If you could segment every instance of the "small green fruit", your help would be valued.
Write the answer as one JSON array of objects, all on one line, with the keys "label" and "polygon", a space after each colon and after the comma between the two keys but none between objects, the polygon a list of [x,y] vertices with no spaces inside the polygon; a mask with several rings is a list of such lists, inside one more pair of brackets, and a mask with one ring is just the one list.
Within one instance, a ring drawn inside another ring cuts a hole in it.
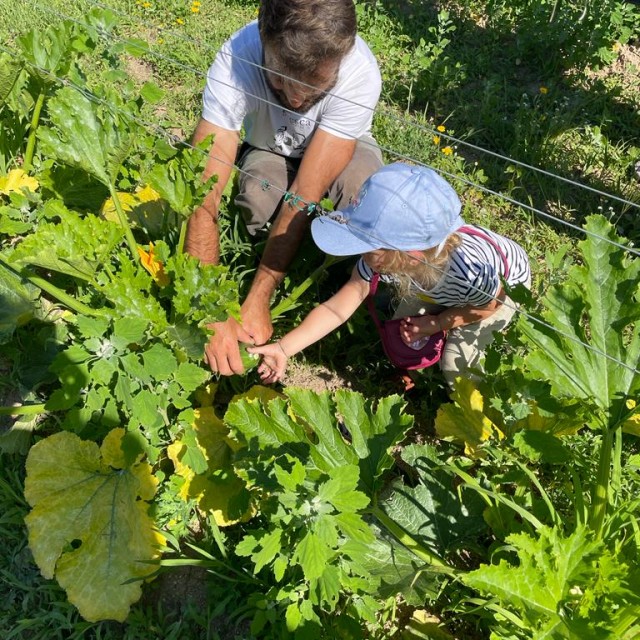
[{"label": "small green fruit", "polygon": [[259,358],[259,354],[251,354],[247,352],[247,347],[254,346],[249,344],[243,343],[239,343],[240,353],[245,371],[246,373],[258,365]]}]

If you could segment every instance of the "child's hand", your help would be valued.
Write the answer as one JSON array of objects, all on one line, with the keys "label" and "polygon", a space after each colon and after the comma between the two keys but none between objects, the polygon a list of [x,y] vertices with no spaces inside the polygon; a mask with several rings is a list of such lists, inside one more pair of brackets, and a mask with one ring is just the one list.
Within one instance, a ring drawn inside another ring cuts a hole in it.
[{"label": "child's hand", "polygon": [[262,360],[257,369],[262,381],[267,384],[271,384],[281,379],[285,372],[287,366],[288,358],[279,342],[276,342],[256,347],[251,347],[247,348],[247,353],[262,355]]},{"label": "child's hand", "polygon": [[439,321],[437,315],[432,315],[427,314],[425,315],[407,317],[400,321],[400,334],[403,341],[408,345],[421,338],[427,337],[433,334],[437,333],[441,330]]}]

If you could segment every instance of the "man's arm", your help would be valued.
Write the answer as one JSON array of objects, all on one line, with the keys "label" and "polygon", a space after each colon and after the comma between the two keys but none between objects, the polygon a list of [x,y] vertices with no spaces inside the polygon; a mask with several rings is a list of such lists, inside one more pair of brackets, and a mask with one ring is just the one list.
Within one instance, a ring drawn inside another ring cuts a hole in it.
[{"label": "man's arm", "polygon": [[240,137],[239,132],[225,129],[201,119],[198,124],[192,138],[192,144],[196,144],[213,133],[214,139],[203,175],[204,180],[215,174],[219,177],[200,207],[195,210],[189,220],[185,245],[186,251],[206,264],[217,264],[219,260],[219,246],[218,213],[221,197],[233,169]]},{"label": "man's arm", "polygon": [[[262,259],[255,276],[249,293],[242,307],[243,327],[252,338],[256,344],[263,344],[270,338],[272,331],[269,309],[271,297],[275,290],[282,280],[299,247],[310,222],[309,215],[285,202],[281,208],[272,228]],[[356,140],[340,138],[318,129],[306,150],[298,172],[289,191],[301,197],[305,203],[319,202],[326,192],[352,159],[356,144]]]},{"label": "man's arm", "polygon": [[[300,244],[309,223],[308,215],[284,202],[271,230],[262,260],[254,278],[250,291],[241,308],[242,325],[233,318],[213,325],[214,333],[206,348],[206,358],[212,371],[224,375],[240,374],[244,371],[238,343],[265,344],[273,334],[269,308],[272,294],[280,283]],[[322,131],[316,131],[306,152],[290,190],[307,202],[318,202],[351,160],[356,144],[355,140],[342,139]]]}]

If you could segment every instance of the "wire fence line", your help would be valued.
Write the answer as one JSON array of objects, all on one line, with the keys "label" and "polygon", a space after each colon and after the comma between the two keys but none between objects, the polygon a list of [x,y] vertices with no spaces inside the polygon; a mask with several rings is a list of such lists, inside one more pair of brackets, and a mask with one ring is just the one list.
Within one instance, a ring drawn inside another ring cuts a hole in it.
[{"label": "wire fence line", "polygon": [[[207,154],[207,152],[184,141],[176,141],[175,136],[159,125],[145,121],[131,115],[131,113],[115,106],[110,102],[100,97],[83,87],[77,85],[67,78],[62,78],[33,63],[25,61],[28,65],[49,76],[55,81],[63,86],[67,86],[79,92],[89,100],[104,106],[113,113],[119,114],[165,138],[169,142],[173,144],[178,143],[197,152]],[[526,318],[531,322],[552,331],[557,335],[575,343],[633,373],[640,373],[639,370],[570,334],[523,310],[517,305],[504,301],[500,301],[495,295],[490,297]],[[352,225],[361,233],[373,240],[378,241],[383,240],[385,245],[396,251],[402,251],[384,239],[378,237],[366,230]],[[0,50],[19,58],[21,52],[0,45]],[[291,193],[268,182],[266,188],[274,188],[283,194],[283,197]],[[591,234],[599,239],[621,247],[627,249],[624,245],[612,242],[607,238],[595,234]],[[444,270],[430,264],[423,258],[423,264],[431,266],[437,271],[444,275]],[[245,171],[237,169],[249,177],[264,182],[259,177]],[[307,207],[317,203],[310,203],[300,199]],[[236,165],[219,160],[231,168]],[[480,291],[478,287],[470,285],[473,290]],[[326,213],[320,212],[321,215],[331,215],[331,212]],[[455,280],[463,281],[454,277]]]},{"label": "wire fence line", "polygon": [[[577,181],[491,150],[422,124],[412,119],[398,115],[389,110],[385,110],[385,114],[397,122],[431,135],[435,135],[445,139],[456,145],[463,146],[483,154],[489,155],[505,162],[565,183],[610,200],[615,201],[627,207],[640,208],[640,202],[635,202],[613,194],[598,189]],[[233,59],[264,71],[268,71],[284,79],[292,80],[305,87],[315,89],[315,86],[299,80],[281,72],[270,69],[260,64],[231,53],[227,53],[205,41],[187,36],[167,27],[159,27],[159,31],[188,44],[197,45],[210,50],[217,54],[227,55]],[[86,0],[90,6],[106,9],[135,22],[135,17],[128,13],[96,0]],[[379,109],[375,109],[335,94],[330,91],[323,91],[324,96],[331,96],[375,114]],[[174,57],[168,59],[178,62]],[[54,11],[47,7],[46,11]]]},{"label": "wire fence line", "polygon": [[[410,155],[401,153],[390,147],[362,140],[362,143],[377,146],[383,151],[400,160],[407,161],[429,168],[452,180],[466,185],[510,203],[515,206],[553,222],[571,229],[581,235],[591,235],[610,243],[632,254],[640,256],[640,250],[599,236],[581,227],[531,205],[489,188],[463,176],[458,175],[426,163]],[[159,59],[169,62],[175,66],[205,78],[209,79],[208,73],[180,61],[170,56],[166,56],[147,47],[145,51]],[[82,21],[47,7],[42,6],[36,1],[39,8],[51,13],[64,20],[69,20],[79,25],[86,25]],[[245,94],[268,105],[277,107],[285,110],[293,114],[297,113],[278,103],[246,91]],[[140,42],[129,38],[117,37],[118,42],[140,49]],[[215,78],[210,79],[233,90],[240,91],[237,87]],[[574,181],[570,181],[574,186],[592,191],[592,188]],[[640,208],[640,204],[622,200],[626,204]],[[333,129],[341,135],[351,137],[350,133]],[[108,34],[98,32],[101,36],[108,40],[112,37]],[[597,192],[614,199],[618,197],[602,192]],[[249,62],[260,69],[266,70],[264,66]],[[240,171],[238,165],[228,165]],[[412,126],[412,122],[404,120],[405,124]],[[315,119],[307,118],[313,122],[319,124]],[[300,199],[306,206],[316,203],[306,203]],[[511,161],[511,159],[501,156],[506,160]],[[220,162],[227,163],[216,157]],[[257,179],[254,175],[249,177]]]}]

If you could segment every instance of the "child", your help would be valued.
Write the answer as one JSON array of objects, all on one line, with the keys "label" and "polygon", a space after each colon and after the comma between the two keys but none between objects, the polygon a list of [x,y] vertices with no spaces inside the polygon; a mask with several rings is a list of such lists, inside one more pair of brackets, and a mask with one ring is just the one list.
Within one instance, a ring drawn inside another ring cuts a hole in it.
[{"label": "child", "polygon": [[364,184],[357,198],[345,209],[313,220],[311,227],[314,242],[326,253],[338,256],[362,254],[349,280],[334,296],[311,311],[299,326],[274,343],[247,349],[251,353],[263,355],[258,370],[264,383],[272,383],[282,378],[289,358],[334,330],[350,317],[369,294],[371,278],[379,272],[381,281],[395,285],[399,304],[394,317],[404,319],[400,324],[401,340],[410,345],[440,330],[447,331],[447,343],[439,364],[450,386],[459,375],[476,378],[468,369],[481,370],[483,351],[493,338],[493,333],[507,326],[515,313],[514,304],[504,293],[500,276],[511,286],[522,283],[530,287],[530,265],[525,251],[513,241],[480,227],[470,227],[471,231],[455,233],[465,224],[460,215],[461,203],[451,186],[435,172],[426,168],[396,162],[377,171]]}]

